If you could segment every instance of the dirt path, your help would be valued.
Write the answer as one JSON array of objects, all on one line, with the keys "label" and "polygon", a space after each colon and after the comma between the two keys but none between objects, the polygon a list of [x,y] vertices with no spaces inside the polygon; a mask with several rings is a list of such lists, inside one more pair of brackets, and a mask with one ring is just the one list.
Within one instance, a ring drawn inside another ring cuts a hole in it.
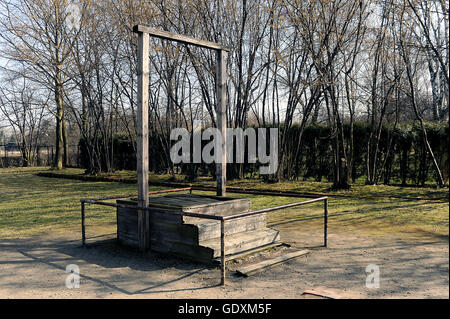
[{"label": "dirt path", "polygon": [[[320,287],[332,289],[345,298],[449,298],[449,251],[448,238],[404,237],[397,236],[371,237],[353,232],[351,234],[329,233],[329,248],[312,248],[309,256],[296,259],[246,278],[234,277],[234,270],[243,264],[253,262],[264,257],[254,257],[228,266],[226,287],[217,286],[220,278],[219,269],[182,261],[154,253],[143,255],[116,245],[114,241],[103,238],[90,238],[90,248],[80,248],[79,234],[72,233],[56,236],[46,235],[23,239],[0,239],[0,298],[257,298],[302,298],[303,291]],[[81,277],[79,289],[66,289],[65,281],[68,274],[64,271],[69,263],[79,266]],[[368,264],[377,264],[380,270],[380,289],[368,289],[365,285],[367,274],[365,270]],[[296,238],[305,238],[305,234],[291,233],[283,239],[294,244],[292,249],[304,248],[308,243],[293,240]],[[308,236],[308,242],[320,242],[320,236]]]}]

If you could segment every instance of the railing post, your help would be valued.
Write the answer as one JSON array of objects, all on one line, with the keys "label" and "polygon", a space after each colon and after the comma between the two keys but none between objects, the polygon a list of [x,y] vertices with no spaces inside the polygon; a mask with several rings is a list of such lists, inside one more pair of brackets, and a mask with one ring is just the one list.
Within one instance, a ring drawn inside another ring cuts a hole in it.
[{"label": "railing post", "polygon": [[226,268],[225,261],[225,237],[224,226],[225,220],[223,219],[222,218],[220,222],[221,228],[221,285],[225,285],[225,266]]},{"label": "railing post", "polygon": [[84,248],[85,244],[85,202],[83,201],[81,201],[81,218],[82,236],[82,245]]},{"label": "railing post", "polygon": [[326,197],[324,200],[324,247],[327,247],[327,231],[328,213],[328,200]]}]

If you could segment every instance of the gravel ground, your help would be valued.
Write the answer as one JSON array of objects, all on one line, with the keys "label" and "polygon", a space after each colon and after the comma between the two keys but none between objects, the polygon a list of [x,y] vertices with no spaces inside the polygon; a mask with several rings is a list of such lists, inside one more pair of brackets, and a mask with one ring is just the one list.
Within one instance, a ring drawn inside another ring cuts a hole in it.
[{"label": "gravel ground", "polygon": [[[304,298],[303,292],[310,289],[332,291],[340,298],[449,298],[449,246],[448,237],[441,238],[420,236],[392,235],[375,236],[353,231],[349,234],[341,232],[329,232],[329,248],[311,247],[311,243],[321,243],[321,236],[298,231],[283,234],[283,240],[291,244],[290,248],[281,248],[228,264],[227,283],[225,287],[218,286],[220,279],[220,268],[187,262],[155,253],[142,254],[117,245],[112,236],[89,237],[90,246],[86,248],[81,247],[78,233],[67,232],[62,235],[44,235],[27,238],[0,240],[0,298],[256,298]],[[247,278],[237,277],[234,271],[243,265],[275,256],[285,252],[305,248],[310,249],[311,253],[305,257],[294,259],[260,272]],[[65,267],[70,264],[78,265],[81,274],[80,288],[67,289],[65,283],[68,274]],[[366,267],[370,264],[378,265],[380,272],[380,288],[366,288]],[[296,241],[295,238],[307,238],[308,242]],[[96,231],[91,229],[90,235]]]}]

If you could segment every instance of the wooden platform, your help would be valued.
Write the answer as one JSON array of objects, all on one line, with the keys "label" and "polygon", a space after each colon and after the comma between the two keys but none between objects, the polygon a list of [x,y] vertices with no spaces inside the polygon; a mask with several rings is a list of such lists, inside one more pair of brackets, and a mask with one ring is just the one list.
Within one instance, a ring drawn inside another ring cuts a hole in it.
[{"label": "wooden platform", "polygon": [[[173,254],[193,260],[210,263],[220,255],[220,222],[218,221],[158,213],[150,213],[150,246],[152,250],[165,253]],[[244,198],[223,197],[192,194],[172,194],[150,198],[149,206],[152,207],[213,215],[227,215],[251,211],[251,200]],[[225,248],[227,254],[234,254],[275,243],[280,240],[279,232],[266,226],[266,214],[260,214],[243,218],[230,220],[225,223]],[[119,208],[117,210],[117,236],[120,243],[138,248],[137,210],[129,208]],[[118,200],[117,203],[132,205],[137,205],[137,200]]]},{"label": "wooden platform", "polygon": [[151,197],[149,201],[149,207],[159,207],[180,210],[187,212],[203,213],[213,215],[223,215],[229,213],[243,212],[251,209],[251,199],[242,198],[224,197],[193,194],[170,194],[168,195],[155,197]]}]

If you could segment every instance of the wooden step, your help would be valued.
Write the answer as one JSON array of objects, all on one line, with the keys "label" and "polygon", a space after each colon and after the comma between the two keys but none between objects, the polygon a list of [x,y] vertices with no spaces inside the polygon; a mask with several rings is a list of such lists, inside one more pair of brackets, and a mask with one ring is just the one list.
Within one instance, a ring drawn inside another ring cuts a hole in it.
[{"label": "wooden step", "polygon": [[291,252],[278,257],[269,259],[258,263],[245,266],[235,271],[240,275],[246,277],[252,274],[262,270],[266,268],[271,267],[291,259],[300,257],[310,253],[310,251],[306,250],[301,250],[299,251]]},{"label": "wooden step", "polygon": [[198,237],[198,229],[195,225],[185,224],[162,223],[158,222],[154,222],[150,224],[150,236],[151,240],[160,241],[164,241],[181,242],[186,244],[197,245],[199,244]]},{"label": "wooden step", "polygon": [[198,262],[207,263],[211,263],[213,259],[214,252],[212,248],[207,247],[203,247],[198,245],[187,244],[180,242],[174,242],[167,240],[163,241],[157,240],[151,240],[151,249],[155,251],[172,255]]},{"label": "wooden step", "polygon": [[[167,240],[163,241],[159,240],[151,240],[151,249],[159,252],[166,253],[186,258],[192,260],[201,262],[214,263],[214,258],[221,256],[220,243],[220,238],[216,238],[211,240],[206,241],[200,245],[196,245],[188,242],[173,241]],[[234,234],[231,236],[225,238],[225,251],[227,255],[234,254],[238,254],[242,253],[247,254],[254,249],[263,248],[267,248],[267,246],[275,243],[278,244],[280,237],[278,231],[266,227],[265,229]]]},{"label": "wooden step", "polygon": [[[266,214],[261,214],[257,215],[249,216],[237,219],[233,219],[225,222],[225,236],[231,235],[237,233],[251,231],[266,228]],[[220,221],[209,221],[197,219],[196,221],[191,221],[188,225],[195,225],[198,229],[198,237],[199,243],[212,239],[220,237]]]},{"label": "wooden step", "polygon": [[[210,220],[178,215],[172,215],[156,212],[149,212],[149,232],[151,249],[159,252],[171,254],[202,262],[211,262],[221,254],[220,221]],[[253,250],[279,242],[280,238],[279,231],[266,227],[266,214],[260,214],[231,220],[225,222],[225,249],[227,255],[245,254]],[[190,194],[173,194],[151,198],[149,206],[171,209],[188,212],[226,216],[249,211],[251,207],[251,200],[247,198],[238,198],[210,196]],[[138,230],[137,209],[119,207],[117,211],[117,235],[120,242],[132,246],[138,247]],[[137,201],[129,200],[117,200],[118,204],[136,205]]]},{"label": "wooden step", "polygon": [[[273,248],[282,246],[286,246],[290,247],[290,245],[282,242],[278,241],[273,243],[258,247],[248,250],[233,254],[227,254],[226,257],[226,262],[229,262],[238,259],[247,257],[247,256],[255,254]],[[220,264],[221,262],[221,256],[214,258],[213,262],[216,264]]]},{"label": "wooden step", "polygon": [[[234,234],[229,236],[225,236],[225,254],[234,254],[252,249],[273,243],[274,243],[280,240],[280,236],[279,231],[269,228],[264,229],[244,232]],[[213,258],[217,257],[221,255],[221,242],[220,238],[216,238],[200,242],[200,246],[208,247],[214,250]]]},{"label": "wooden step", "polygon": [[[164,208],[196,213],[218,215],[232,213],[238,213],[248,211],[251,209],[251,199],[247,198],[243,198],[223,197],[210,195],[188,194],[168,194],[168,195],[153,197],[149,199],[149,207],[155,207]],[[184,217],[186,223],[190,218],[188,217]]]}]

